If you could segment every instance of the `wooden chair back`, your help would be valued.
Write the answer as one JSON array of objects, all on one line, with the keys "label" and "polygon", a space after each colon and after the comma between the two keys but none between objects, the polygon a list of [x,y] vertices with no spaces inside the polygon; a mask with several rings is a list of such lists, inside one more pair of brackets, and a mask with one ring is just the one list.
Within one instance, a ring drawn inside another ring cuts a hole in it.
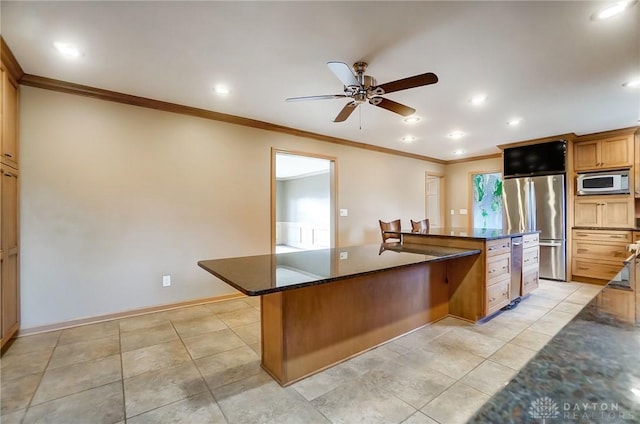
[{"label": "wooden chair back", "polygon": [[396,239],[400,241],[400,234],[386,233],[389,232],[400,232],[401,228],[401,223],[400,219],[388,222],[384,222],[380,219],[379,221],[383,243],[386,243],[390,239]]},{"label": "wooden chair back", "polygon": [[429,219],[423,219],[419,221],[417,221],[411,220],[412,231],[415,232],[425,232],[429,230]]}]

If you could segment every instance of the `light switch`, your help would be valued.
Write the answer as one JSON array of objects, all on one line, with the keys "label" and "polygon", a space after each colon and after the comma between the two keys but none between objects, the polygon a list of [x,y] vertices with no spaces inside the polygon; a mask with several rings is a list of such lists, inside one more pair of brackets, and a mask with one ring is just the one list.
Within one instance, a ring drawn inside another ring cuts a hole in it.
[{"label": "light switch", "polygon": [[467,209],[460,209],[459,212],[462,215],[466,215],[467,213]]},{"label": "light switch", "polygon": [[340,209],[340,216],[343,217],[347,217],[348,215],[348,209]]},{"label": "light switch", "polygon": [[343,260],[348,259],[348,252],[344,251],[342,252],[340,252],[340,259]]},{"label": "light switch", "polygon": [[455,210],[453,209],[451,209],[450,212],[451,215],[455,215]]}]

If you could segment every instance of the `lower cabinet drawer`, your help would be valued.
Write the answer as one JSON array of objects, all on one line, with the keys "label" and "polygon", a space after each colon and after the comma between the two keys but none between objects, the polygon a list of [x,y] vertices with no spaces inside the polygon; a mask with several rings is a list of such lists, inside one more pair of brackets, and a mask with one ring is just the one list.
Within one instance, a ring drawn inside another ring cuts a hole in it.
[{"label": "lower cabinet drawer", "polygon": [[509,304],[510,300],[510,296],[509,292],[510,288],[510,278],[507,278],[486,288],[486,316]]},{"label": "lower cabinet drawer", "polygon": [[573,240],[598,241],[621,242],[628,243],[632,241],[632,231],[604,230],[579,230],[573,229]]},{"label": "lower cabinet drawer", "polygon": [[574,258],[572,262],[572,271],[573,275],[582,276],[597,279],[610,280],[620,272],[623,266],[622,260],[620,263],[599,263],[592,260],[585,260],[578,258]]},{"label": "lower cabinet drawer", "polygon": [[539,284],[539,273],[538,269],[534,269],[529,271],[523,271],[521,287],[521,295],[523,296],[538,288]]},{"label": "lower cabinet drawer", "polygon": [[523,248],[525,249],[529,247],[538,246],[539,244],[539,233],[535,233],[533,234],[529,234],[523,235]]},{"label": "lower cabinet drawer", "polygon": [[486,281],[498,278],[502,278],[506,275],[509,275],[511,266],[510,262],[511,260],[510,254],[505,254],[494,257],[487,259],[487,270]]},{"label": "lower cabinet drawer", "polygon": [[511,252],[511,241],[510,237],[505,239],[501,239],[491,240],[486,242],[486,256],[488,257],[500,255]]},{"label": "lower cabinet drawer", "polygon": [[534,266],[539,266],[539,246],[529,247],[530,248],[523,249],[523,260],[522,264],[523,268]]},{"label": "lower cabinet drawer", "polygon": [[627,249],[628,243],[624,242],[601,242],[574,240],[573,245],[573,256],[581,258],[586,258],[610,260],[624,260],[629,254]]}]

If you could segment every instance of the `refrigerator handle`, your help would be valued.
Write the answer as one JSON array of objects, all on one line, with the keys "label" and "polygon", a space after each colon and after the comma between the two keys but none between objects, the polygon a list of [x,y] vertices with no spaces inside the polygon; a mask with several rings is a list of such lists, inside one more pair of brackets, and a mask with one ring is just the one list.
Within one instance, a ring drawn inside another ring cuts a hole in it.
[{"label": "refrigerator handle", "polygon": [[529,230],[537,230],[536,214],[537,216],[536,199],[535,185],[533,179],[529,183],[529,188],[528,192],[529,198]]}]

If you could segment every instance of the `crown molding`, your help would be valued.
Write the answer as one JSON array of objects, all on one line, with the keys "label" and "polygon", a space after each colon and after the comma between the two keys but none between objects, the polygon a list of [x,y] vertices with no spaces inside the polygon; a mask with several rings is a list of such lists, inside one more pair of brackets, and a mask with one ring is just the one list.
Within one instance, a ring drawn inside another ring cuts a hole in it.
[{"label": "crown molding", "polygon": [[187,115],[239,125],[270,131],[278,132],[317,140],[347,146],[425,161],[446,165],[447,161],[426,156],[401,151],[350,140],[329,136],[238,116],[162,101],[126,94],[39,76],[29,74],[25,74],[19,80],[20,84],[33,87],[89,97],[103,100]]},{"label": "crown molding", "polygon": [[499,153],[493,153],[495,154],[490,154],[465,158],[450,160],[446,161],[446,165],[461,163],[468,162],[472,162],[480,160],[491,159],[501,158],[503,154]]},{"label": "crown molding", "polygon": [[23,70],[2,36],[0,36],[0,59],[8,72],[15,81],[19,81],[23,77],[24,73]]}]

